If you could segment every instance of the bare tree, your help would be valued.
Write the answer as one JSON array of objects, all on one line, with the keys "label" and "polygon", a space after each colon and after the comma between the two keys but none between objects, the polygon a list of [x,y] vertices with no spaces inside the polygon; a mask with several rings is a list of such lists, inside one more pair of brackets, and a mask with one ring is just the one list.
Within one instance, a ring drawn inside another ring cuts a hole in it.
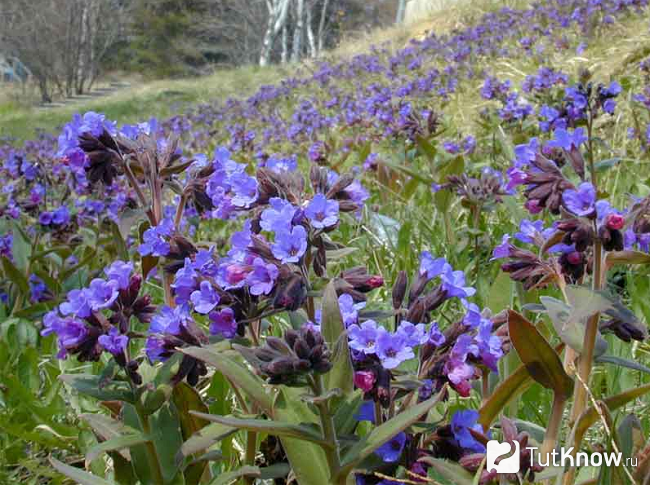
[{"label": "bare tree", "polygon": [[123,7],[120,0],[14,0],[4,6],[0,18],[0,41],[10,53],[20,59],[31,71],[39,87],[43,101],[51,101],[53,95],[58,94],[66,96],[83,93],[92,86],[98,75],[100,62],[116,39],[120,31]]},{"label": "bare tree", "polygon": [[403,24],[405,19],[405,15],[406,7],[407,0],[398,0],[398,4],[395,23],[398,24]]},{"label": "bare tree", "polygon": [[271,56],[275,40],[282,30],[286,23],[289,10],[290,0],[266,0],[268,12],[268,18],[267,27],[262,46],[259,64],[264,67],[269,64],[271,60]]}]

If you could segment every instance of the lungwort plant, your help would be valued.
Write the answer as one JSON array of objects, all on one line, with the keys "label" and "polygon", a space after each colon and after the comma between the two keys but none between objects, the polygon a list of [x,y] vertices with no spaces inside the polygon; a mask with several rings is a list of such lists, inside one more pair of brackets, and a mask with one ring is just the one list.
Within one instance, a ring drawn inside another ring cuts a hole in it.
[{"label": "lungwort plant", "polygon": [[[650,475],[648,432],[647,302],[650,235],[650,189],[647,182],[649,67],[645,52],[636,52],[618,80],[583,69],[566,74],[548,59],[562,57],[579,64],[586,49],[647,12],[645,0],[558,0],[491,12],[464,30],[413,42],[397,53],[384,48],[338,63],[321,61],[311,75],[264,88],[248,99],[203,106],[167,120],[119,126],[98,112],[75,116],[56,137],[44,135],[20,148],[1,146],[0,293],[0,394],[2,459],[8,482],[29,478],[90,484],[347,484],[645,483]],[[519,471],[500,474],[488,461],[486,444],[495,439],[518,448]],[[617,453],[629,461],[593,470],[578,458],[601,451]],[[530,73],[518,82],[490,70],[518,58]],[[559,446],[569,451],[565,467],[551,466]],[[471,100],[461,114],[452,111],[461,99]]]}]

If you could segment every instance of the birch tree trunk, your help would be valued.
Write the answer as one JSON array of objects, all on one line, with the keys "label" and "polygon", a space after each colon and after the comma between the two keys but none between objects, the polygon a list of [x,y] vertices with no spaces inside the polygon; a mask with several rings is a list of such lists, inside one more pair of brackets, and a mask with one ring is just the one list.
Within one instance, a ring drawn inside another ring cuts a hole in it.
[{"label": "birch tree trunk", "polygon": [[269,64],[274,43],[278,35],[286,23],[290,0],[267,0],[267,8],[269,12],[269,18],[260,56],[260,66],[265,66]]},{"label": "birch tree trunk", "polygon": [[293,46],[292,61],[297,62],[300,60],[302,51],[302,39],[304,27],[304,0],[296,0],[296,22],[294,30]]},{"label": "birch tree trunk", "polygon": [[312,24],[313,22],[313,4],[310,2],[308,2],[305,7],[306,13],[306,29],[310,52],[310,57],[315,59],[318,55],[318,50]]},{"label": "birch tree trunk", "polygon": [[399,25],[404,23],[406,6],[406,0],[398,0],[398,5],[395,23]]},{"label": "birch tree trunk", "polygon": [[288,30],[286,24],[282,29],[282,42],[281,63],[285,65],[288,61],[289,56],[288,41]]},{"label": "birch tree trunk", "polygon": [[325,31],[326,25],[327,13],[329,2],[329,0],[323,0],[323,4],[320,17],[318,32],[318,46],[317,44],[318,55],[321,55],[324,49],[325,41],[325,36],[326,32]]}]

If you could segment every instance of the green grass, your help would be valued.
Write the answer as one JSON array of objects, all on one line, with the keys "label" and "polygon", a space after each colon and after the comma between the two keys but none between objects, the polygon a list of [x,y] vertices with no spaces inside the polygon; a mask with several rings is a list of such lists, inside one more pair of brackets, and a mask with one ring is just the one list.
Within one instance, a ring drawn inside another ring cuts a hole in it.
[{"label": "green grass", "polygon": [[[41,108],[36,105],[37,94],[33,87],[24,95],[5,85],[0,85],[0,139],[8,137],[14,139],[17,143],[34,138],[39,131],[54,132],[71,118],[73,114],[92,110],[105,113],[108,118],[123,123],[139,122],[151,117],[162,118],[181,113],[198,104],[251,94],[261,85],[274,83],[300,70],[309,71],[311,60],[298,65],[273,66],[264,68],[253,66],[216,70],[213,74],[197,78],[136,82],[131,86],[102,97],[67,100],[64,106]],[[383,45],[394,51],[405,46],[411,38],[421,38],[433,29],[438,34],[471,24],[487,11],[507,6],[515,8],[526,4],[526,0],[470,0],[457,1],[439,0],[440,9],[432,13],[430,18],[404,26],[395,26],[381,29],[368,33],[352,33],[335,49],[325,56],[327,60],[346,58],[367,52],[372,45]]]},{"label": "green grass", "polygon": [[152,117],[163,118],[185,111],[194,105],[227,98],[233,96],[240,96],[252,93],[261,85],[275,83],[289,74],[290,67],[272,67],[264,68],[251,66],[234,69],[219,70],[205,77],[175,80],[164,80],[135,84],[101,97],[70,100],[63,106],[43,108],[19,102],[19,97],[0,94],[0,138],[7,137],[15,138],[18,142],[33,138],[40,129],[51,133],[69,120],[74,113],[92,110],[105,113],[109,119],[117,120],[121,123],[133,123]]}]

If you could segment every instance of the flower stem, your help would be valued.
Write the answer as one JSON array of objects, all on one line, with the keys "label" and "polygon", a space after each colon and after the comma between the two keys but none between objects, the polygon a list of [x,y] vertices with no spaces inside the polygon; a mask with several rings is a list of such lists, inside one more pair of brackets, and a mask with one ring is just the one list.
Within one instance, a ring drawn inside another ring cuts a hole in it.
[{"label": "flower stem", "polygon": [[[565,397],[556,392],[554,395],[551,414],[546,430],[546,431],[540,452],[540,457],[547,457],[550,452],[556,447],[558,441],[564,410],[566,400]],[[548,463],[549,463],[548,458],[546,458]]]},{"label": "flower stem", "polygon": [[143,433],[149,438],[146,442],[145,445],[147,452],[147,457],[151,471],[153,475],[153,483],[163,485],[164,481],[161,466],[158,455],[153,442],[151,439],[151,428],[148,415],[136,407],[137,412]]},{"label": "flower stem", "polygon": [[[583,350],[580,356],[578,364],[578,373],[583,382],[588,384],[592,368],[595,346],[599,328],[600,314],[596,313],[590,317],[587,323],[583,344]],[[593,290],[596,291],[602,289],[602,244],[600,240],[597,240],[594,249],[594,267]],[[587,394],[583,386],[575,386],[574,394],[574,398],[570,422],[574,423],[584,410],[586,405]]]},{"label": "flower stem", "polygon": [[[340,464],[339,443],[336,434],[333,417],[330,413],[327,401],[320,401],[315,404],[318,407],[324,441],[332,444],[331,447],[324,448],[330,471],[330,478],[333,479],[338,473],[340,469]],[[313,391],[316,396],[321,396],[325,393],[323,379],[321,375],[314,375],[313,380]],[[342,482],[345,483],[345,478]]]}]

